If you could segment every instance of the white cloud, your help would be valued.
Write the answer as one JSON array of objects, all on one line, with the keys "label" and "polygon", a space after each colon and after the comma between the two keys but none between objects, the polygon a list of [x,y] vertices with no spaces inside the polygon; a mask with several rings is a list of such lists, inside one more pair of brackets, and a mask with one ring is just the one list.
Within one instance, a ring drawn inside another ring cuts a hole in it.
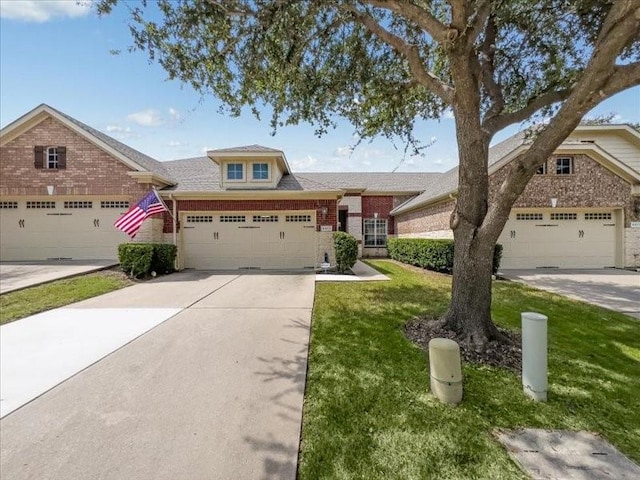
[{"label": "white cloud", "polygon": [[217,147],[206,146],[201,148],[200,153],[202,155],[206,155],[208,151],[217,149],[215,148]]},{"label": "white cloud", "polygon": [[444,119],[451,120],[455,119],[455,117],[452,109],[448,108],[443,112],[442,117]]},{"label": "white cloud", "polygon": [[106,127],[106,131],[110,133],[129,133],[133,130],[129,127],[123,127],[116,125],[107,125]]},{"label": "white cloud", "polygon": [[67,0],[0,0],[0,17],[13,20],[42,23],[59,18],[74,18],[86,16],[91,12],[92,0],[79,1]]},{"label": "white cloud", "polygon": [[172,140],[168,142],[167,146],[174,148],[177,147],[182,146],[182,142]]},{"label": "white cloud", "polygon": [[312,171],[314,166],[318,165],[318,159],[308,154],[306,157],[294,159],[289,162],[294,172]]},{"label": "white cloud", "polygon": [[134,113],[127,116],[127,119],[145,127],[152,126],[158,126],[164,123],[164,121],[162,117],[158,111],[153,109],[148,109],[143,111]]},{"label": "white cloud", "polygon": [[168,112],[171,120],[175,121],[179,121],[182,120],[182,116],[179,111],[173,108],[174,107],[169,107]]},{"label": "white cloud", "polygon": [[130,127],[128,126],[125,127],[117,125],[107,125],[104,130],[109,134],[114,137],[120,139],[124,139],[137,138],[141,136]]},{"label": "white cloud", "polygon": [[348,146],[340,146],[339,148],[338,146],[334,152],[334,156],[341,157],[349,156],[353,150],[352,147]]}]

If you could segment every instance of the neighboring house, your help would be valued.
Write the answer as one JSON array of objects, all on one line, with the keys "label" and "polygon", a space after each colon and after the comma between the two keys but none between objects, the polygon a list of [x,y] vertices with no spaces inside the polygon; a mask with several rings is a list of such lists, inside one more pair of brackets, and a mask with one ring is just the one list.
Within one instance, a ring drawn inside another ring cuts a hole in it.
[{"label": "neighboring house", "polygon": [[[179,268],[223,269],[262,268],[315,268],[329,255],[333,262],[332,233],[338,229],[355,235],[362,256],[384,256],[389,236],[451,237],[448,225],[457,187],[457,169],[443,173],[292,173],[283,151],[255,145],[209,151],[205,157],[159,162],[44,104],[0,130],[0,260],[91,259],[116,259],[116,247],[129,239],[113,227],[114,220],[153,187],[158,190],[172,213],[155,216],[145,222],[135,241],[171,242],[177,244]],[[546,169],[533,179],[518,203],[500,241],[505,245],[504,266],[630,266],[639,264],[640,230],[631,224],[639,220],[640,150],[640,135],[626,126],[580,128],[547,163]],[[491,149],[491,182],[494,189],[508,164],[528,145],[522,136],[517,135]],[[555,198],[555,209],[549,204]]]},{"label": "neighboring house", "polygon": [[[640,133],[626,125],[584,126],[577,128],[531,180],[514,206],[499,241],[504,247],[502,268],[527,268],[550,267],[571,268],[640,267]],[[400,237],[452,238],[449,221],[457,192],[458,172],[457,167],[442,175],[433,187],[392,210]],[[530,141],[520,133],[491,148],[489,157],[490,195],[494,195],[515,159],[529,147]]]}]

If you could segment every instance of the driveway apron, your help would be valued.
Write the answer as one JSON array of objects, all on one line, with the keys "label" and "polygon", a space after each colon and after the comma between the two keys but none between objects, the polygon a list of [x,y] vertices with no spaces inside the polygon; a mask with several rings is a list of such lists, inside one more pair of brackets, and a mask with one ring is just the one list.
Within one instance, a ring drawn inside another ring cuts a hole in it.
[{"label": "driveway apron", "polygon": [[[311,313],[314,293],[314,274],[273,274],[237,275],[160,325],[1,420],[1,470],[3,478],[22,479],[125,479],[244,479],[295,478],[301,423]],[[159,305],[167,307],[165,294],[179,296],[179,289],[169,289],[158,297],[153,297],[153,289],[139,297],[142,307],[156,299]],[[112,292],[108,306],[129,307],[131,300]],[[184,282],[183,288],[199,289],[207,280],[195,278]],[[76,308],[97,308],[98,298]]]}]

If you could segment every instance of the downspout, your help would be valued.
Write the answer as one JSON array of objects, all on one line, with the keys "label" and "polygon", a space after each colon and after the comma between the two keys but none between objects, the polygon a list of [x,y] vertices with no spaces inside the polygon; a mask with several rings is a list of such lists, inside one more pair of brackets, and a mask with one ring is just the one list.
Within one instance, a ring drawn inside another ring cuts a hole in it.
[{"label": "downspout", "polygon": [[172,220],[173,226],[172,224],[173,236],[173,244],[177,246],[177,209],[176,202],[172,194],[170,194],[169,197],[172,202]]}]

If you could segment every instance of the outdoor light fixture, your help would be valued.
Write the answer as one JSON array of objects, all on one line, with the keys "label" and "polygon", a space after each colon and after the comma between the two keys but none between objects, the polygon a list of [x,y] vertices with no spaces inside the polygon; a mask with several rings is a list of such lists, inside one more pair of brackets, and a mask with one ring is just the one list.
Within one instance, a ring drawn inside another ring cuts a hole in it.
[{"label": "outdoor light fixture", "polygon": [[321,213],[322,218],[326,218],[326,217],[328,213],[328,207],[324,206],[326,207],[322,207],[320,211]]},{"label": "outdoor light fixture", "polygon": [[379,214],[377,213],[379,212],[375,212],[374,214],[374,218],[377,219]]},{"label": "outdoor light fixture", "polygon": [[50,196],[54,194],[55,190],[55,186],[51,185],[47,186],[47,192]]},{"label": "outdoor light fixture", "polygon": [[550,201],[551,199],[551,204],[552,208],[556,208],[557,204],[557,198],[551,198]]}]

